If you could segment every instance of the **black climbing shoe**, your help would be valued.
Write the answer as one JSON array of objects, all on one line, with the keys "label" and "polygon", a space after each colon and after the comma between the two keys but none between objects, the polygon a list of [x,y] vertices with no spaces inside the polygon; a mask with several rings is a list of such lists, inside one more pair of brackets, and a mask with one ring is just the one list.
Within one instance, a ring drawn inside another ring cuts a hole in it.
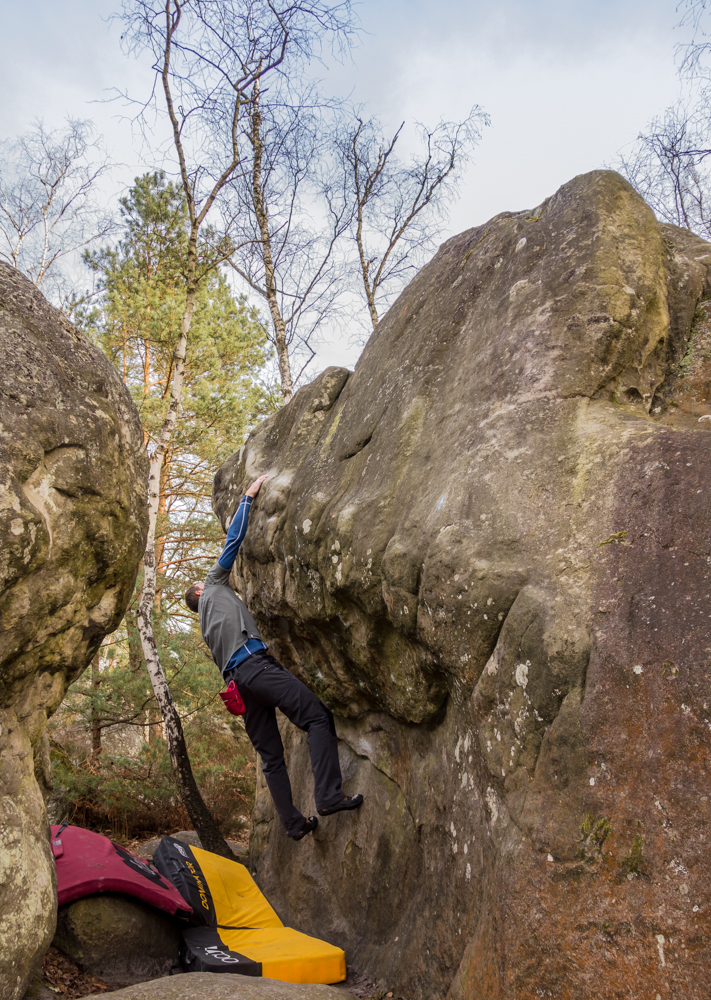
[{"label": "black climbing shoe", "polygon": [[342,800],[331,806],[324,809],[318,809],[319,816],[327,816],[345,810],[350,810],[358,808],[363,803],[363,797],[360,793],[353,796],[344,796]]},{"label": "black climbing shoe", "polygon": [[302,839],[307,834],[315,830],[318,825],[318,819],[316,816],[312,816],[306,819],[304,826],[298,834],[289,835],[293,840],[298,841]]}]

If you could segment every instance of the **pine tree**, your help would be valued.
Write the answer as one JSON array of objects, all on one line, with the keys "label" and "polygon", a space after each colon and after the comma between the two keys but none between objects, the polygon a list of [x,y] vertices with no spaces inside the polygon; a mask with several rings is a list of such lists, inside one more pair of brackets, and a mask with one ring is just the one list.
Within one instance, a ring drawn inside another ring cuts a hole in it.
[{"label": "pine tree", "polygon": [[[206,231],[197,266],[210,272],[200,281],[191,328],[190,350],[186,360],[180,415],[161,469],[156,551],[158,579],[154,610],[154,629],[161,659],[179,714],[188,721],[186,737],[204,780],[212,781],[208,748],[225,728],[224,710],[217,696],[222,681],[200,636],[195,617],[186,611],[182,596],[188,584],[203,577],[220,552],[223,538],[210,506],[213,472],[244,438],[250,426],[270,410],[269,398],[256,380],[269,352],[266,331],[255,310],[233,295],[223,275],[211,265],[215,250],[211,232]],[[122,237],[116,246],[87,254],[85,260],[96,276],[98,299],[92,309],[77,316],[86,331],[111,359],[128,386],[141,415],[147,446],[151,451],[169,403],[175,353],[186,295],[182,273],[188,236],[187,215],[182,191],[158,172],[140,177],[120,204]],[[141,580],[120,630],[112,637],[91,677],[75,683],[58,727],[71,717],[92,734],[92,766],[73,778],[65,765],[61,782],[84,801],[103,801],[98,814],[140,808],[128,791],[136,777],[131,768],[139,767],[138,788],[153,774],[155,796],[176,796],[162,735],[161,715],[146,673],[136,619]],[[101,763],[101,734],[118,732],[135,733],[133,757],[113,752]],[[244,763],[245,745],[236,747],[236,758]],[[112,781],[106,782],[106,767],[112,769]],[[73,758],[81,757],[81,739]],[[125,772],[125,788],[116,776]]]},{"label": "pine tree", "polygon": [[[190,351],[186,360],[180,416],[161,470],[159,517],[156,543],[159,584],[157,608],[190,622],[181,607],[185,585],[203,575],[221,543],[221,534],[209,507],[213,472],[244,438],[250,426],[271,410],[269,397],[256,378],[268,355],[267,333],[255,310],[233,295],[221,272],[212,269],[199,288],[191,329]],[[159,432],[168,403],[176,347],[185,300],[185,286],[182,275],[187,238],[186,212],[182,191],[158,172],[140,177],[120,204],[124,234],[117,247],[85,255],[87,262],[96,274],[101,297],[99,306],[82,319],[86,330],[115,364],[129,388],[140,412],[149,451]],[[200,248],[199,268],[210,268],[214,245],[209,232]]]}]

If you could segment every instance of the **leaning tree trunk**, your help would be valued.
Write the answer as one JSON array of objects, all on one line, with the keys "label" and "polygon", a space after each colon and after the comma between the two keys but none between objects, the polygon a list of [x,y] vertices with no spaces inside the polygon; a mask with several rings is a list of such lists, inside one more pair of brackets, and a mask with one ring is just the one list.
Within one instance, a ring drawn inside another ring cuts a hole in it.
[{"label": "leaning tree trunk", "polygon": [[174,357],[175,365],[169,405],[150,464],[148,492],[149,496],[149,525],[144,560],[144,578],[137,619],[142,648],[153,690],[160,709],[171,762],[183,803],[204,849],[234,860],[234,855],[219,831],[198,789],[190,763],[181,722],[163,671],[152,626],[152,612],[156,595],[157,571],[155,536],[159,509],[161,472],[164,458],[177,420],[182,390],[188,334],[196,300],[195,265],[197,254],[197,231],[192,231],[190,240],[186,304],[181,326],[180,336]]}]

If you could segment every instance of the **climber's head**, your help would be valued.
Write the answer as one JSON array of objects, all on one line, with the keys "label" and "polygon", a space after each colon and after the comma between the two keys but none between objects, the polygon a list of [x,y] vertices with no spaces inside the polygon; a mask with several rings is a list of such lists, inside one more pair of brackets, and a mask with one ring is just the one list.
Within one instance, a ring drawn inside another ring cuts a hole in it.
[{"label": "climber's head", "polygon": [[200,581],[192,584],[186,591],[184,597],[187,607],[192,611],[196,613],[198,612],[199,599],[204,589],[204,581]]}]

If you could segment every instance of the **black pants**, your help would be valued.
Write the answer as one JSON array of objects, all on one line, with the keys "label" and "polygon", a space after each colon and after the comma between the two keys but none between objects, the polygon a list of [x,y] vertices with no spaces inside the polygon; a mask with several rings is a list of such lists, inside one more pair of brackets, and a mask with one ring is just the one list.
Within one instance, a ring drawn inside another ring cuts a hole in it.
[{"label": "black pants", "polygon": [[251,655],[236,668],[225,673],[225,682],[234,679],[245,705],[245,725],[248,736],[260,756],[265,777],[278,814],[287,834],[292,835],[303,829],[305,817],[293,804],[291,787],[285,763],[283,747],[276,719],[275,708],[279,708],[293,724],[306,732],[314,778],[314,795],[317,809],[327,808],[343,798],[336,734],[332,713],[308,688],[267,652],[261,651]]}]

